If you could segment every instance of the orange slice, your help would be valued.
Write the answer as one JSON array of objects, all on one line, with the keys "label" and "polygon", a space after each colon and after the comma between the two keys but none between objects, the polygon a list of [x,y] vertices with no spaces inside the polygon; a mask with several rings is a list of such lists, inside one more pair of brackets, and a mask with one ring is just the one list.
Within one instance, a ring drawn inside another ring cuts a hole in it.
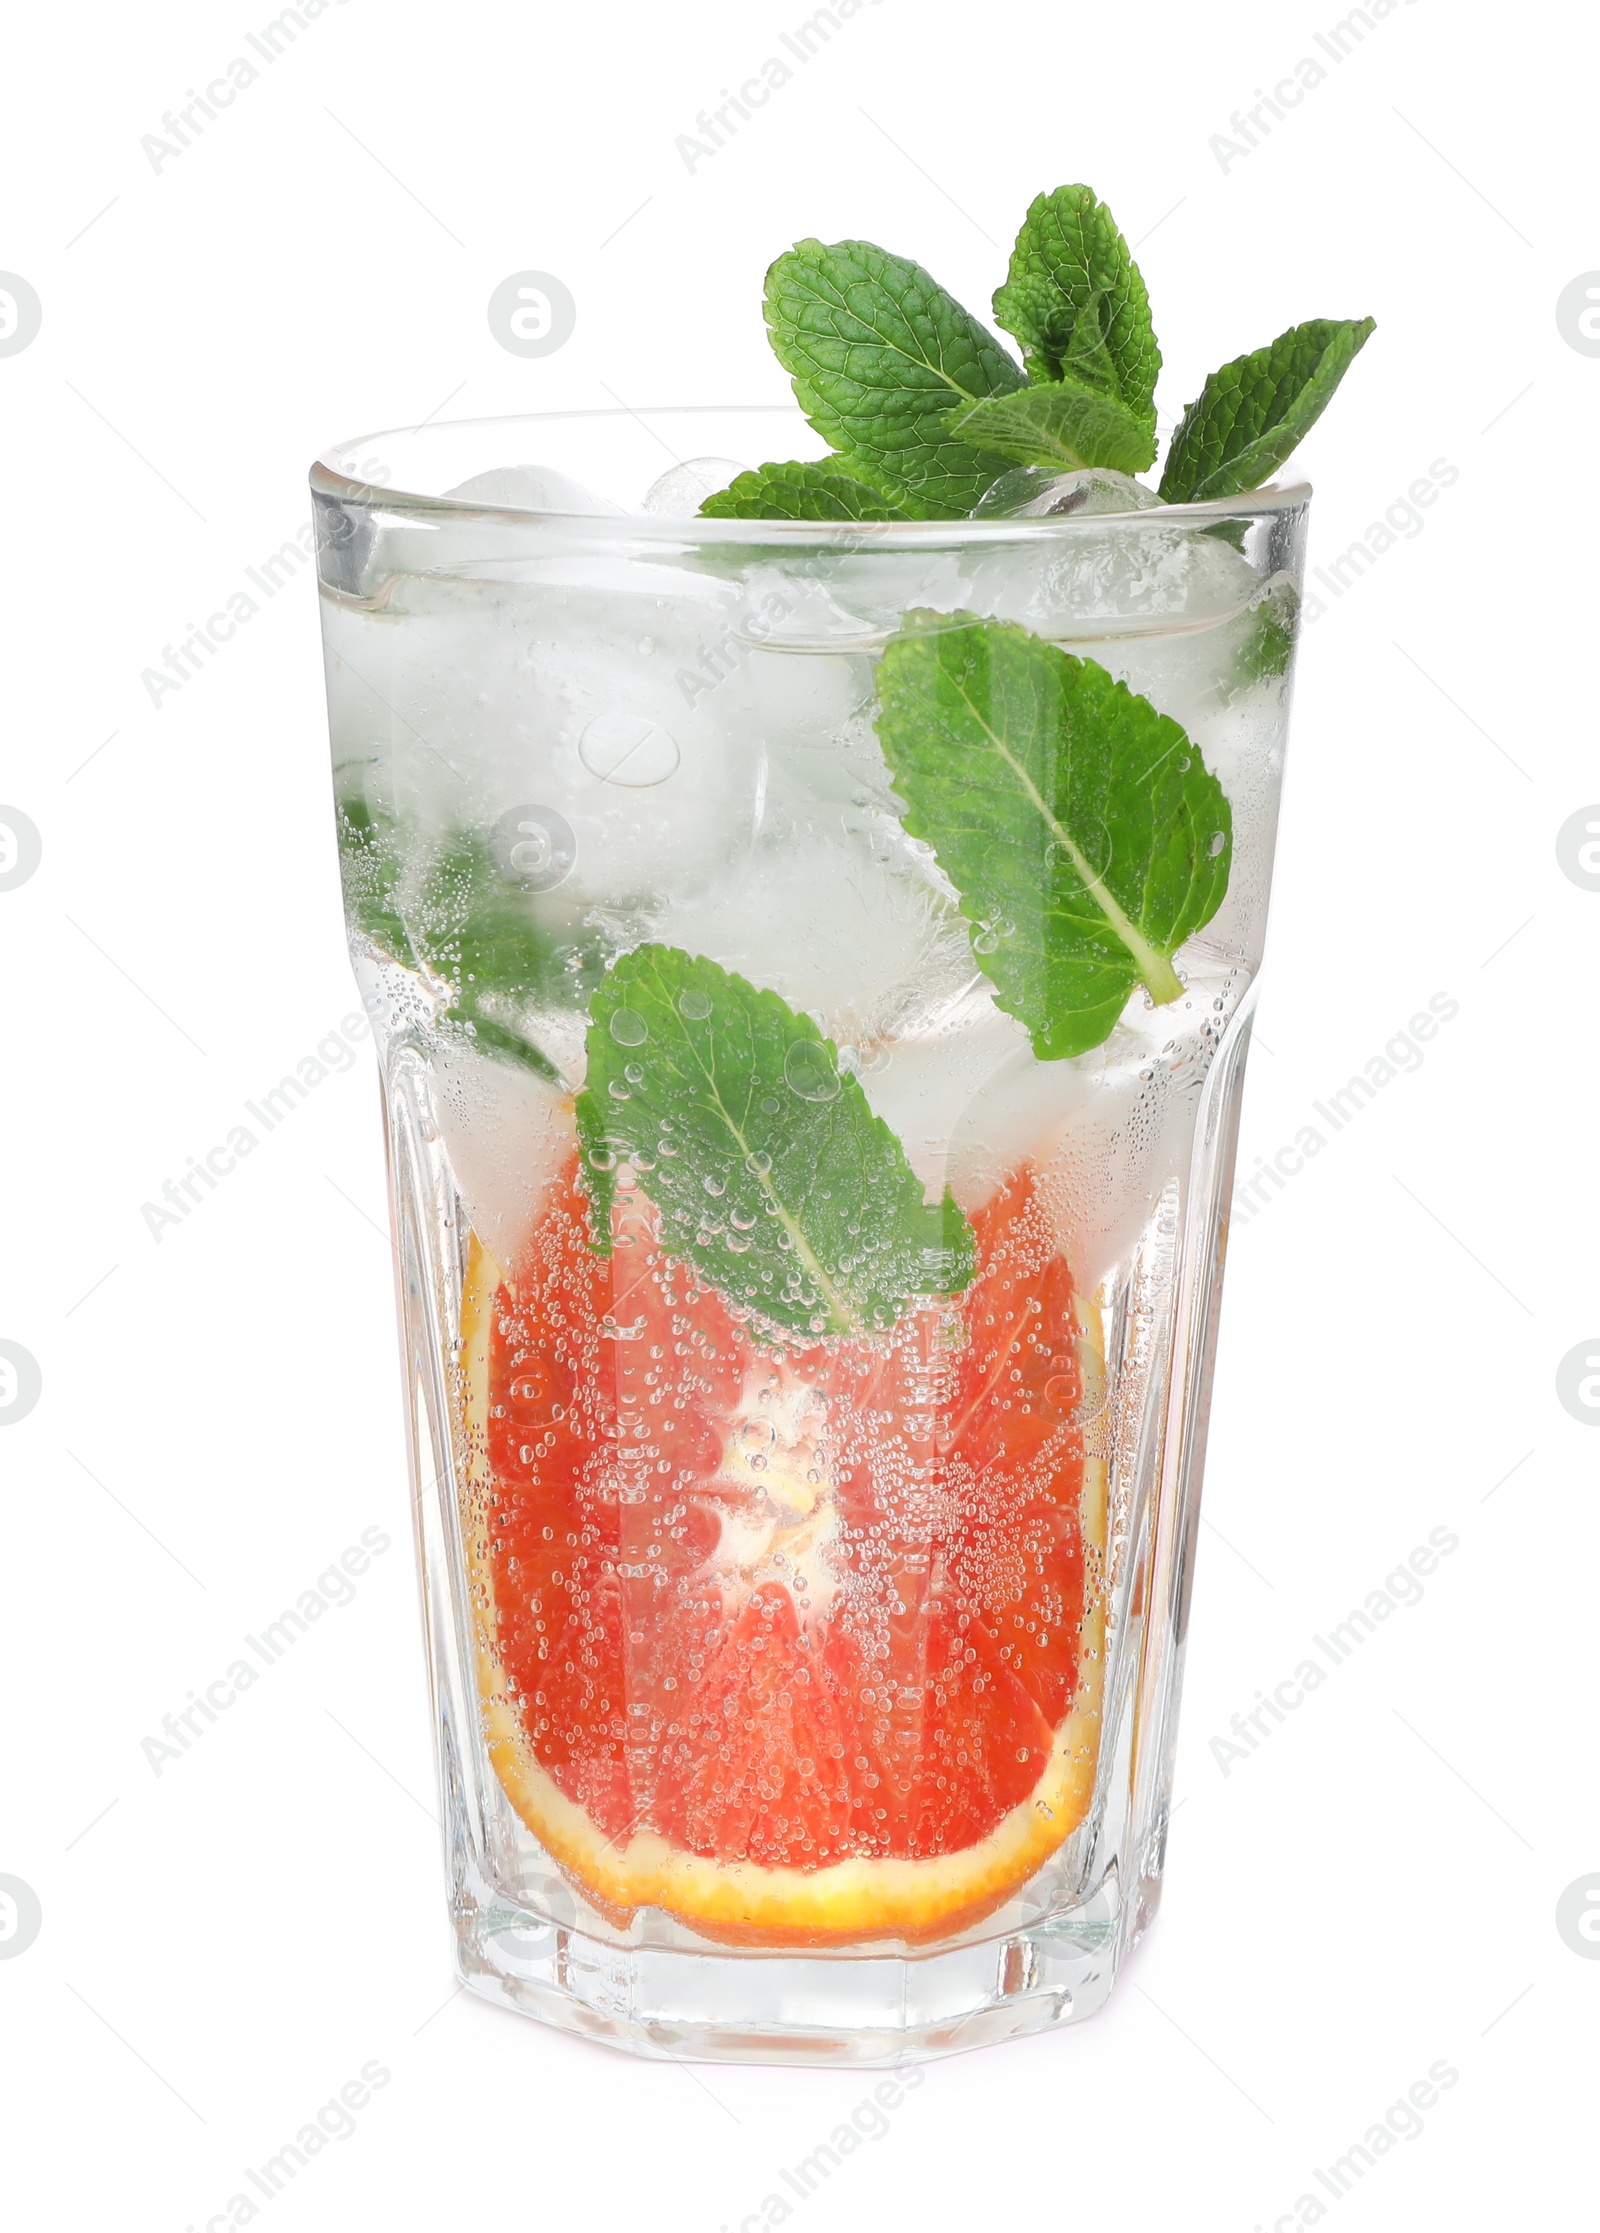
[{"label": "orange slice", "polygon": [[593,1903],[617,1920],[654,1906],[720,1941],[809,1946],[948,1935],[1000,1906],[1083,1821],[1097,1763],[1104,1651],[1105,1488],[1102,1464],[1083,1448],[1084,1384],[1101,1370],[1094,1313],[1078,1299],[1030,1178],[1016,1176],[976,1218],[979,1269],[964,1298],[920,1307],[878,1340],[766,1344],[656,1244],[655,1212],[635,1193],[609,1259],[593,1253],[574,1162],[548,1200],[515,1280],[473,1238],[463,1294],[461,1374],[465,1531],[475,1605],[480,1696],[488,1749],[515,1811]]}]

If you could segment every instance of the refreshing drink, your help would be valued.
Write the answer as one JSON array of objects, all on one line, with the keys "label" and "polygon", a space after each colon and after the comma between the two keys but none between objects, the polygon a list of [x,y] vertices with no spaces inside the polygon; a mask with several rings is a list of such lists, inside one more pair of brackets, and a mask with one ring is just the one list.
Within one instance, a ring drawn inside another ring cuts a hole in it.
[{"label": "refreshing drink", "polygon": [[[855,244],[779,259],[768,315],[810,421],[783,411],[605,414],[420,430],[348,446],[315,469],[341,854],[354,957],[383,1058],[453,1906],[464,1973],[480,1990],[640,2052],[875,2061],[1003,2037],[1091,2013],[1155,1904],[1237,1101],[1268,899],[1306,492],[1142,488],[1153,373],[1120,240],[1090,196],[1065,207],[1099,257],[1063,339],[1039,285],[1020,289],[1029,380],[982,330],[968,348],[1004,418],[968,391],[863,420],[859,354],[829,352],[872,267]],[[1212,475],[1279,427],[1280,418],[1188,444]],[[940,304],[924,359],[944,379],[960,355]]]}]

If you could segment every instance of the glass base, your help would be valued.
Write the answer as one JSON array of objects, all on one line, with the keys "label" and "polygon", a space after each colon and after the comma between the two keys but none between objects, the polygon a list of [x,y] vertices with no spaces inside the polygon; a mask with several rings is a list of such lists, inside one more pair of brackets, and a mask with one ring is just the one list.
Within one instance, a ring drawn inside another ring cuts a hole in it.
[{"label": "glass base", "polygon": [[[876,2069],[933,2059],[1082,2021],[1104,2005],[1133,1932],[1113,1878],[1095,1897],[1046,1921],[934,1951],[785,1954],[745,1952],[686,1937],[682,1949],[620,1944],[516,1906],[483,1886],[481,1901],[460,1887],[456,1909],[459,1969],[467,1985],[482,1997],[584,2037],[646,2058]],[[1141,1887],[1137,1927],[1149,1919],[1155,1886]]]}]

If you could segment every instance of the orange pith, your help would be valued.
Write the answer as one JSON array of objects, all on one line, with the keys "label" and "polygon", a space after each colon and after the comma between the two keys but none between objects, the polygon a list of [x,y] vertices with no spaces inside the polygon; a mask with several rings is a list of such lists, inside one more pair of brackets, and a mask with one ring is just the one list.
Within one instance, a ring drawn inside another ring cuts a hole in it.
[{"label": "orange pith", "polygon": [[1029,1177],[1016,1175],[976,1217],[978,1273],[959,1302],[924,1305],[876,1340],[759,1341],[687,1267],[657,1249],[655,1213],[638,1196],[620,1216],[614,1255],[594,1254],[574,1161],[550,1197],[513,1281],[474,1239],[463,1301],[461,1372],[467,1535],[477,1613],[480,1694],[491,1757],[518,1814],[596,1904],[613,1915],[655,1905],[719,1939],[816,1945],[945,1935],[1000,1905],[1079,1824],[1093,1794],[1104,1644],[1102,1467],[1083,1447],[1083,1381],[1094,1338]]}]

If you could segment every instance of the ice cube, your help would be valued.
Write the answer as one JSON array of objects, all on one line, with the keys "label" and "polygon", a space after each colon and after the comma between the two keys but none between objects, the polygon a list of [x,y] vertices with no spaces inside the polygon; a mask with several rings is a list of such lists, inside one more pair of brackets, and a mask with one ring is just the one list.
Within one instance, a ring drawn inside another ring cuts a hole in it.
[{"label": "ice cube", "polygon": [[395,812],[439,836],[454,829],[487,833],[515,806],[558,814],[574,834],[574,859],[560,886],[563,901],[625,909],[702,880],[755,835],[766,761],[748,701],[718,649],[740,637],[747,611],[738,581],[597,553],[575,522],[573,544],[547,539],[548,555],[443,575],[402,575],[387,586],[381,610],[347,608],[329,614],[330,696],[338,759],[377,763]]},{"label": "ice cube", "polygon": [[876,858],[865,842],[842,834],[763,844],[731,863],[696,892],[676,893],[652,919],[651,935],[698,953],[782,996],[792,1008],[810,1014],[866,1077],[889,1042],[930,1029],[961,997],[977,975],[965,924],[903,837],[886,858]]},{"label": "ice cube", "polygon": [[522,509],[592,516],[621,514],[622,508],[552,468],[534,464],[494,468],[478,474],[444,492],[449,496]]},{"label": "ice cube", "polygon": [[725,488],[740,474],[750,468],[739,462],[708,454],[685,461],[667,470],[653,483],[642,500],[641,509],[646,514],[675,517],[694,517],[707,497]]},{"label": "ice cube", "polygon": [[435,1047],[431,1063],[435,1112],[457,1188],[465,1202],[471,1226],[507,1273],[515,1277],[550,1189],[575,1148],[576,1133],[570,1100],[557,1088],[516,1065],[489,1057],[464,1044]]},{"label": "ice cube", "polygon": [[971,516],[976,519],[1046,517],[1136,511],[1160,506],[1160,498],[1137,480],[1108,468],[1085,468],[1064,473],[1045,468],[1019,467],[1000,477],[980,499]]}]

